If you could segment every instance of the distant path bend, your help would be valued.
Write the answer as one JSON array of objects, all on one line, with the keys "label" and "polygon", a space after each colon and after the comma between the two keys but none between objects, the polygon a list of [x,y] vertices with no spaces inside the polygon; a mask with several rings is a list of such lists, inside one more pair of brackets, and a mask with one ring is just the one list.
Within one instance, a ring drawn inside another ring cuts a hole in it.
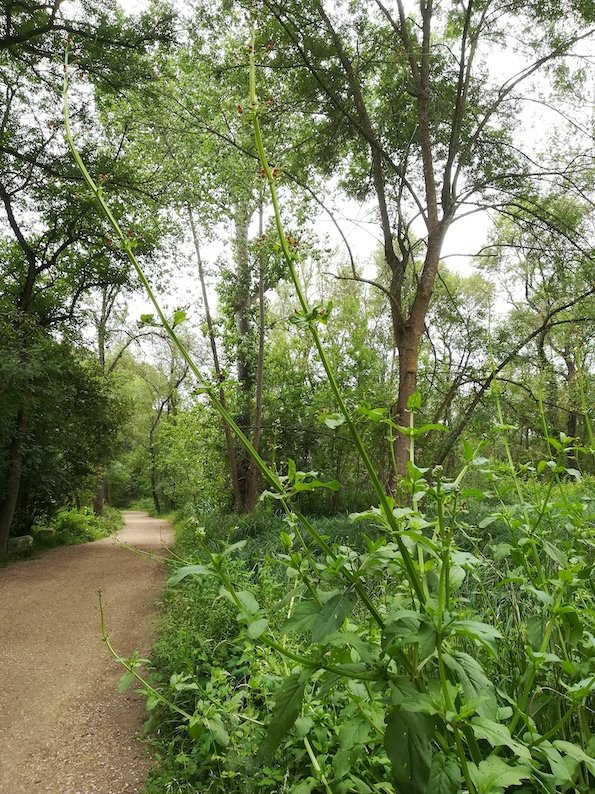
[{"label": "distant path bend", "polygon": [[136,794],[142,790],[151,761],[146,746],[137,738],[144,716],[144,702],[133,693],[119,694],[116,685],[123,672],[109,654],[100,637],[97,591],[102,590],[107,629],[116,650],[126,656],[135,650],[146,653],[151,644],[157,597],[163,589],[166,575],[163,563],[135,553],[121,544],[163,554],[173,542],[173,531],[165,521],[151,518],[146,513],[126,511],[123,529],[112,537],[92,543],[49,550],[37,558],[15,563],[0,570],[0,794],[34,794],[39,791],[60,794]]}]

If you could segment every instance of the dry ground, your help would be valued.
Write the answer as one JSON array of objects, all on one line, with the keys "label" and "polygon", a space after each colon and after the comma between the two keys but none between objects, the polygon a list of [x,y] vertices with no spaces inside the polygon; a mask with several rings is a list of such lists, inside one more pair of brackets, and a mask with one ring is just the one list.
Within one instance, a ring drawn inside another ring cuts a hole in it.
[{"label": "dry ground", "polygon": [[137,738],[145,714],[142,700],[132,693],[118,694],[117,683],[123,672],[108,653],[100,638],[97,591],[103,592],[107,628],[116,650],[126,656],[135,650],[146,653],[150,645],[156,608],[155,600],[163,589],[166,574],[163,563],[134,553],[121,544],[163,553],[164,546],[173,542],[171,526],[140,512],[125,512],[125,526],[116,536],[93,543],[50,550],[38,558],[15,563],[0,570],[0,794],[34,794],[41,791],[56,794],[130,794],[141,791],[151,761],[146,746]]}]

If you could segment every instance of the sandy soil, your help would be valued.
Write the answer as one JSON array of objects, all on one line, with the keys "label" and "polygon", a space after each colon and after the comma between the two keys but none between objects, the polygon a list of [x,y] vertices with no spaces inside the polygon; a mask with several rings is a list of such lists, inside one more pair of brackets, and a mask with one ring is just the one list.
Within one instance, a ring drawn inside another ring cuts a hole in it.
[{"label": "sandy soil", "polygon": [[109,654],[99,635],[98,590],[103,592],[107,630],[117,651],[125,656],[136,650],[145,654],[150,646],[156,609],[155,600],[163,589],[166,573],[163,563],[132,552],[126,545],[161,553],[174,537],[168,524],[139,512],[125,512],[125,526],[116,536],[93,543],[51,550],[36,559],[15,563],[0,571],[0,794],[33,794],[38,791],[59,794],[117,794],[141,792],[150,763],[148,748],[137,738],[145,715],[142,699],[132,693],[118,694],[116,685],[123,672]]}]

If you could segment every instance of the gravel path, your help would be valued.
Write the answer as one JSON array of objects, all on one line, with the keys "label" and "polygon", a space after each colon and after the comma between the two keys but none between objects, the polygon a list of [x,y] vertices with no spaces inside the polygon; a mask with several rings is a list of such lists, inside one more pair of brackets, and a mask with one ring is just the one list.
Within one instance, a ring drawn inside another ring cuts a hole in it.
[{"label": "gravel path", "polygon": [[0,570],[0,794],[34,794],[41,791],[56,794],[130,794],[141,791],[151,762],[147,748],[137,737],[145,715],[143,700],[129,691],[124,695],[117,693],[117,683],[123,671],[112,659],[100,638],[97,592],[103,591],[106,626],[116,650],[126,656],[136,649],[146,654],[151,642],[156,599],[162,590],[165,577],[164,564],[132,552],[124,544],[164,554],[164,546],[174,542],[171,526],[142,512],[124,512],[125,527],[115,536],[93,543],[51,550],[36,559],[19,562]]}]

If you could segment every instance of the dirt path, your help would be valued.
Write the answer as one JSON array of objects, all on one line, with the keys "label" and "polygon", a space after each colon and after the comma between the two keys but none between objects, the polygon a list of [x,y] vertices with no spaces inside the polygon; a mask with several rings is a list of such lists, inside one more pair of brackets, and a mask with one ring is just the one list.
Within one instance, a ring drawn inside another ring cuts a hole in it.
[{"label": "dirt path", "polygon": [[103,592],[107,628],[116,649],[125,656],[136,650],[146,653],[151,641],[156,598],[164,586],[165,573],[163,564],[132,552],[121,544],[157,551],[172,542],[172,530],[166,523],[139,512],[126,512],[124,529],[114,537],[88,544],[51,550],[36,559],[15,563],[0,571],[0,794],[33,794],[40,791],[55,794],[114,794],[141,792],[150,762],[147,749],[137,737],[145,714],[142,701],[132,693],[118,694],[116,685],[122,673],[100,639],[97,592]]}]

